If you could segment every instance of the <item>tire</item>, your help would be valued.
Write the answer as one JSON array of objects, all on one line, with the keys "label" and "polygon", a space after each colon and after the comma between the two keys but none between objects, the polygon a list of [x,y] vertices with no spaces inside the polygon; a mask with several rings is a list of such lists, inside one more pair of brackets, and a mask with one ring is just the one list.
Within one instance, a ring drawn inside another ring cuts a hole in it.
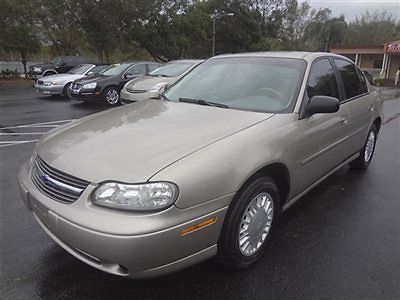
[{"label": "tire", "polygon": [[367,139],[363,147],[360,152],[360,156],[349,164],[352,169],[359,170],[366,170],[370,164],[372,160],[374,154],[377,138],[378,131],[375,125],[372,125],[372,126],[368,134]]},{"label": "tire", "polygon": [[[268,242],[274,229],[279,212],[279,194],[277,186],[273,179],[269,177],[258,177],[244,187],[233,201],[227,213],[218,243],[218,257],[221,263],[229,268],[237,270],[248,268],[257,261],[261,257],[268,247]],[[255,239],[246,247],[247,242],[246,237]],[[272,215],[267,213],[272,210]],[[254,204],[259,210],[255,210]],[[260,243],[262,243],[258,246],[253,246]],[[265,198],[265,204],[262,203]],[[263,240],[264,232],[266,234]],[[250,215],[253,211],[253,216]]]},{"label": "tire", "polygon": [[102,98],[103,102],[107,104],[107,105],[116,106],[120,104],[120,98],[119,91],[114,87],[106,87],[102,94]]},{"label": "tire", "polygon": [[64,87],[63,92],[63,96],[66,97],[67,101],[68,100],[72,98],[71,93],[70,87],[72,83],[67,83]]}]

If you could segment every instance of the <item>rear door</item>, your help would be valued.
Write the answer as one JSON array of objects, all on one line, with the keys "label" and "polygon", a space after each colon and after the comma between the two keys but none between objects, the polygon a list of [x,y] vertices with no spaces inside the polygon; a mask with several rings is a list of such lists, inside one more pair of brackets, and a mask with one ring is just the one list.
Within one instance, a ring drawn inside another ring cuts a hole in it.
[{"label": "rear door", "polygon": [[305,108],[309,100],[314,96],[321,95],[334,97],[340,99],[342,98],[339,87],[337,75],[328,57],[314,61],[311,67],[303,102],[303,106],[299,122],[302,133],[302,146],[300,152],[300,174],[302,190],[307,188],[342,162],[349,156],[350,114],[349,105],[346,103],[341,103],[339,111],[333,113],[315,114],[310,116],[305,112]]},{"label": "rear door", "polygon": [[344,102],[348,103],[351,117],[350,130],[351,151],[354,153],[358,152],[364,145],[374,114],[374,100],[369,92],[365,78],[361,71],[351,62],[347,60],[334,58],[333,60],[339,74],[341,83],[339,83],[343,86],[344,94]]}]

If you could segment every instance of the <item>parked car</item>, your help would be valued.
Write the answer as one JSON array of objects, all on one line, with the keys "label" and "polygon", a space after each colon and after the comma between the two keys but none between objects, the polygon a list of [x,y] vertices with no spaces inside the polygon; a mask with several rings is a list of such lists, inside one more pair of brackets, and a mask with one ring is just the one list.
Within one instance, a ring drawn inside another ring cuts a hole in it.
[{"label": "parked car", "polygon": [[111,65],[98,74],[93,76],[82,78],[74,81],[70,88],[71,90],[71,97],[74,99],[93,102],[100,102],[115,106],[116,105],[120,104],[120,92],[125,83],[135,78],[141,77],[160,66],[160,64],[155,62],[137,61],[132,62],[127,62]]},{"label": "parked car", "polygon": [[98,73],[103,70],[109,66],[108,64],[100,64],[96,65],[92,64],[82,64],[72,69],[66,73],[49,76],[37,80],[34,86],[38,92],[49,95],[63,95],[69,98],[71,97],[71,93],[70,86],[74,80],[88,76],[92,76]]},{"label": "parked car", "polygon": [[164,65],[149,73],[148,75],[141,78],[132,80],[125,84],[125,85],[121,91],[121,103],[128,104],[135,102],[144,100],[150,98],[157,98],[167,85],[171,85],[172,84],[184,76],[204,60],[175,60],[177,61],[172,61]]},{"label": "parked car", "polygon": [[90,62],[86,57],[80,56],[60,56],[55,58],[49,63],[42,63],[29,66],[29,71],[28,76],[33,79],[38,79],[44,77],[67,72],[73,68],[81,64],[86,64]]},{"label": "parked car", "polygon": [[79,119],[48,134],[39,143],[30,161],[24,164],[19,173],[22,198],[46,233],[71,254],[95,268],[120,276],[141,277],[155,276],[180,269],[217,255],[224,265],[234,269],[248,268],[260,258],[269,245],[269,239],[276,226],[279,214],[338,169],[348,164],[354,169],[367,169],[371,162],[382,120],[381,113],[382,104],[379,91],[371,87],[360,70],[348,58],[330,53],[267,52],[216,56],[204,62],[166,91],[160,100],[150,99]]}]

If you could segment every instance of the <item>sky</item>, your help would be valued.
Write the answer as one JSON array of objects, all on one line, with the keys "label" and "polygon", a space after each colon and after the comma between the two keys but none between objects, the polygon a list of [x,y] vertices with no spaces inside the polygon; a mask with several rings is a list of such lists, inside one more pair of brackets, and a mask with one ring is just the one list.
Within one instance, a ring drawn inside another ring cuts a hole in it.
[{"label": "sky", "polygon": [[[334,17],[339,16],[342,14],[344,15],[347,21],[354,20],[356,16],[358,16],[363,13],[367,10],[372,13],[377,10],[385,10],[389,12],[398,20],[400,20],[400,0],[308,0],[312,8],[318,9],[327,7],[330,8]],[[299,0],[299,2],[303,2],[307,0]]]}]

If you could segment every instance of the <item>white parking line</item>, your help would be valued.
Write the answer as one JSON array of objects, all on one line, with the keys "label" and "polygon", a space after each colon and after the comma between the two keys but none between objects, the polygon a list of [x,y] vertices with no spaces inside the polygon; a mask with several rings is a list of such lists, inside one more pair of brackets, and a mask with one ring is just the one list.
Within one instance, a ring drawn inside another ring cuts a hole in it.
[{"label": "white parking line", "polygon": [[[66,120],[61,120],[44,122],[28,124],[4,127],[0,127],[0,131],[0,137],[4,135],[4,138],[14,138],[18,137],[23,139],[21,140],[6,140],[0,141],[0,148],[8,147],[18,145],[29,143],[34,143],[40,140],[33,136],[39,136],[44,134],[48,131],[52,129],[60,126],[75,120],[76,119],[64,119]],[[23,129],[25,128],[34,130],[31,132],[18,132],[18,129]],[[46,130],[42,132],[36,132],[40,127]],[[2,131],[10,131],[12,132],[1,132]],[[28,138],[32,136],[33,140]]]},{"label": "white parking line", "polygon": [[[74,119],[67,119],[67,120],[49,121],[50,122],[34,123],[30,124],[20,125],[5,127],[0,127],[0,130],[9,129],[21,128],[28,127],[33,127],[43,125],[48,125],[52,127],[53,125],[56,126],[60,126],[54,124],[65,123],[66,123],[76,120]],[[45,127],[49,127],[47,126],[42,126]],[[59,124],[61,125],[63,124]]]},{"label": "white parking line", "polygon": [[9,133],[4,133],[0,132],[0,135],[7,135],[14,136],[18,135],[16,136],[23,135],[42,135],[47,132],[27,132],[21,133],[17,132]]},{"label": "white parking line", "polygon": [[5,147],[17,145],[36,142],[40,141],[38,140],[29,140],[27,141],[22,141],[8,142],[10,141],[4,142],[0,142],[0,148],[5,148]]}]

